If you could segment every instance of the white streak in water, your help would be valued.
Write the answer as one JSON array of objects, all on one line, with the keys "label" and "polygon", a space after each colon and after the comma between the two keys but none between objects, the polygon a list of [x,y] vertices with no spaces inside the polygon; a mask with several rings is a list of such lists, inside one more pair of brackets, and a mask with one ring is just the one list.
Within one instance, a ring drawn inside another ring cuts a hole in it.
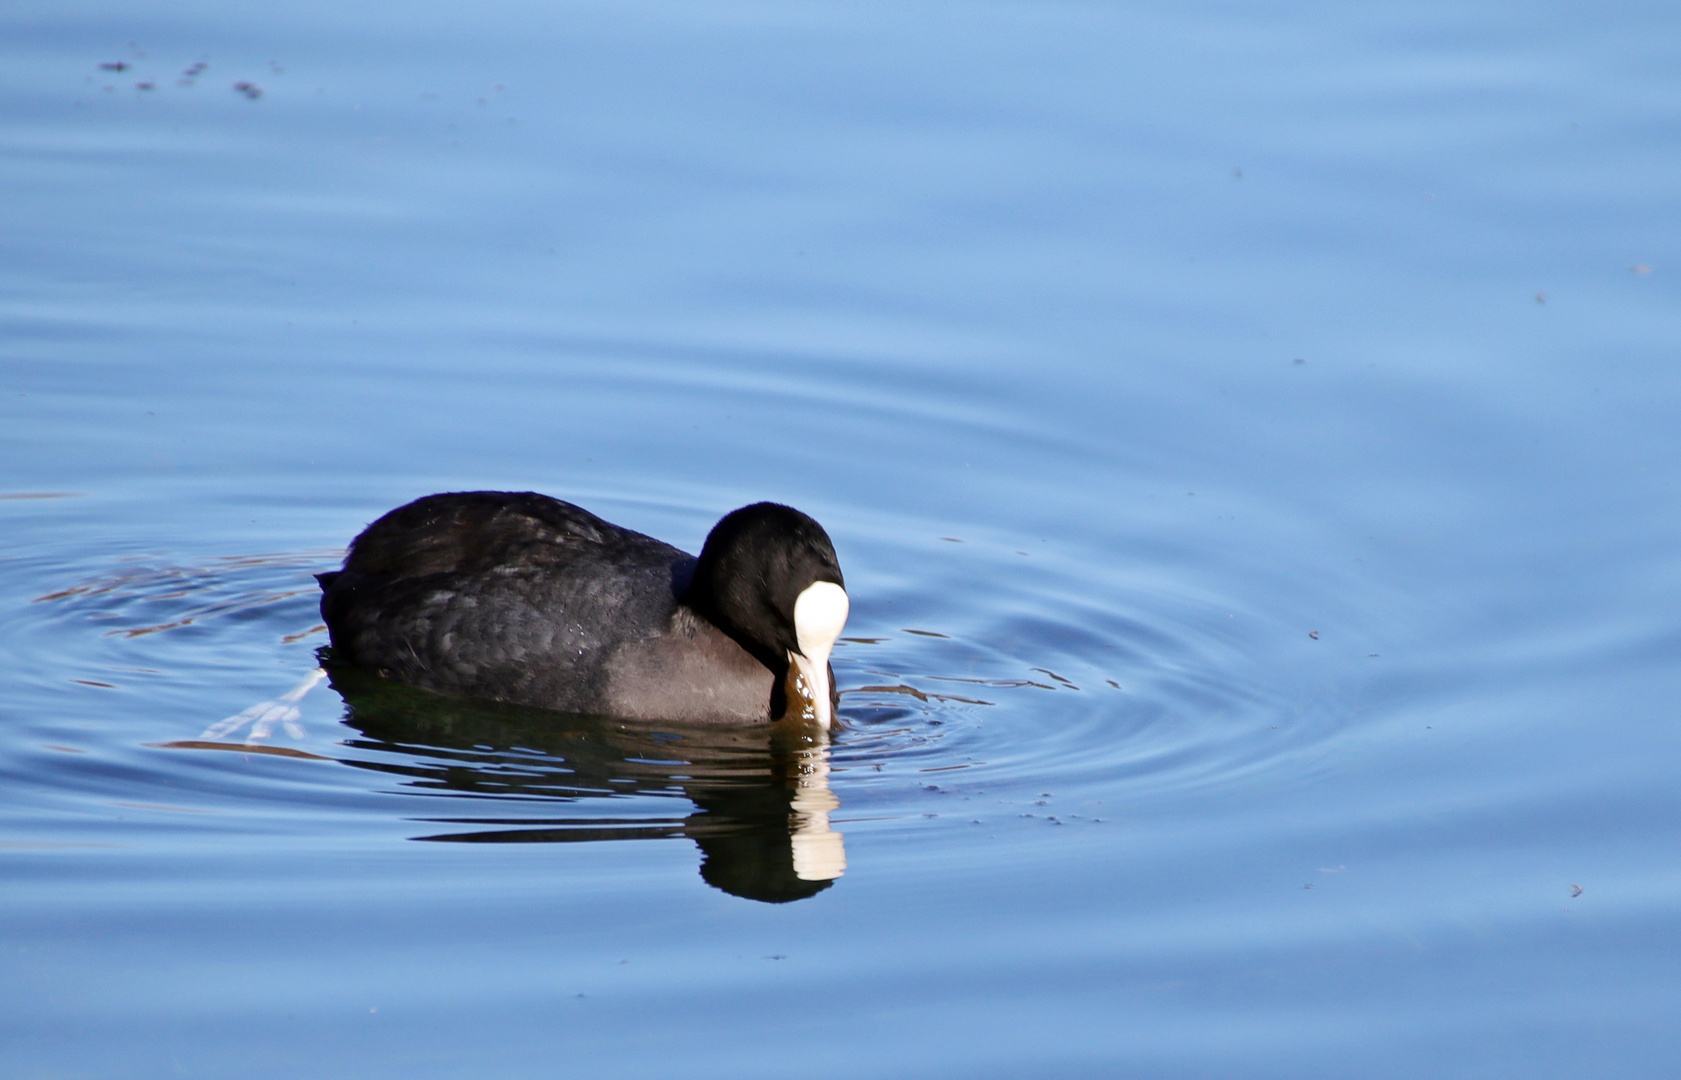
[{"label": "white streak in water", "polygon": [[327,676],[323,668],[315,668],[293,688],[274,700],[261,702],[212,725],[201,734],[200,739],[219,740],[250,724],[253,728],[245,741],[249,743],[268,738],[276,724],[281,725],[288,736],[299,741],[306,738],[307,734],[299,721],[301,714],[296,704],[320,681]]}]

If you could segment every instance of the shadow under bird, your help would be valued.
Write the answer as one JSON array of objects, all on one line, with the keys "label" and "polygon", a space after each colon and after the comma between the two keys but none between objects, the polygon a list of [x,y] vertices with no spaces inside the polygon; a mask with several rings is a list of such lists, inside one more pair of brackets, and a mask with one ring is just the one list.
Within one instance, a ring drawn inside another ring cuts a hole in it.
[{"label": "shadow under bird", "polygon": [[342,570],[318,575],[334,657],[403,682],[459,696],[616,717],[736,724],[793,718],[830,728],[839,700],[828,659],[850,608],[832,541],[816,520],[788,506],[762,502],[727,513],[711,530],[697,558],[651,537],[612,524],[574,505],[536,493],[470,492],[426,496],[382,516],[353,540]]}]

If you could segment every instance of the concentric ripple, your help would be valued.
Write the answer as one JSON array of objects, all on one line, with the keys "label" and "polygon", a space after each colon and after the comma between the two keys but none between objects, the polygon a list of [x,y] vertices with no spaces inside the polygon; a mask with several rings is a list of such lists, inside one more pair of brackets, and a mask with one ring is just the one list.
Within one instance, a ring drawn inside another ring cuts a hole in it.
[{"label": "concentric ripple", "polygon": [[[190,558],[74,551],[13,561],[7,580],[30,591],[8,603],[3,636],[31,672],[40,709],[7,728],[9,784],[38,811],[30,842],[66,842],[66,832],[88,832],[87,807],[157,808],[169,831],[317,829],[324,814],[340,829],[465,842],[569,842],[688,837],[714,849],[709,866],[746,895],[792,899],[788,841],[810,817],[795,804],[822,791],[824,828],[916,829],[945,814],[953,793],[1029,808],[1020,818],[1062,819],[1030,809],[1044,794],[1126,789],[1132,796],[1219,784],[1240,773],[1263,771],[1335,730],[1335,720],[1259,677],[1260,639],[1278,628],[1131,563],[1124,579],[1093,577],[1090,561],[1057,560],[1004,544],[917,535],[918,523],[874,520],[852,535],[843,516],[834,531],[853,581],[854,615],[833,659],[843,696],[842,723],[828,746],[782,730],[688,730],[457,701],[334,666],[318,618],[313,574],[336,563],[337,548]],[[285,723],[217,722],[300,681]],[[767,836],[782,853],[781,884],[757,884]],[[757,837],[754,857],[717,855],[728,837]],[[304,696],[316,662],[328,663],[332,682]]]}]

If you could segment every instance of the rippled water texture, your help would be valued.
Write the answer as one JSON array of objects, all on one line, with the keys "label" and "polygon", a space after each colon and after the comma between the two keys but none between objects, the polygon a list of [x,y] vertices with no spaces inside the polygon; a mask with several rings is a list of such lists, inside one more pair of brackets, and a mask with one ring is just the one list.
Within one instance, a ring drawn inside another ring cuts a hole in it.
[{"label": "rippled water texture", "polygon": [[[1678,485],[1681,11],[1672,5],[519,4],[113,4],[13,3],[0,17],[0,756],[0,1073],[26,1077],[884,1076],[1301,1077],[1665,1076],[1681,1054],[1673,973],[1681,956]],[[795,731],[693,731],[444,700],[332,663],[312,580],[374,516],[421,493],[484,488],[545,491],[693,551],[723,511],[766,497],[800,506],[829,528],[854,608],[835,662],[845,723],[828,742]]]}]

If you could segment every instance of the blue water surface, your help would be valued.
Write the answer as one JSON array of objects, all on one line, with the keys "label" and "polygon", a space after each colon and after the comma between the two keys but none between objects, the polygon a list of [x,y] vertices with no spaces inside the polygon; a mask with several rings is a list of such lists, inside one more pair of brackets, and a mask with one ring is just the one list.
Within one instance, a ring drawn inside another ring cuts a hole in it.
[{"label": "blue water surface", "polygon": [[[741,1077],[1667,1077],[1681,1053],[1674,971],[1681,958],[1681,547],[1681,8],[1624,0],[1601,4],[618,2],[16,2],[0,18],[0,692],[0,1072],[17,1077]],[[207,736],[221,719],[293,687],[319,663],[318,573],[379,513],[428,491],[542,490],[693,551],[723,511],[768,497],[813,513],[835,538],[854,607],[835,665],[847,723],[828,746],[788,752],[757,732],[721,736],[439,701],[339,674],[301,699],[298,727]],[[810,844],[845,861],[810,875]]]}]

